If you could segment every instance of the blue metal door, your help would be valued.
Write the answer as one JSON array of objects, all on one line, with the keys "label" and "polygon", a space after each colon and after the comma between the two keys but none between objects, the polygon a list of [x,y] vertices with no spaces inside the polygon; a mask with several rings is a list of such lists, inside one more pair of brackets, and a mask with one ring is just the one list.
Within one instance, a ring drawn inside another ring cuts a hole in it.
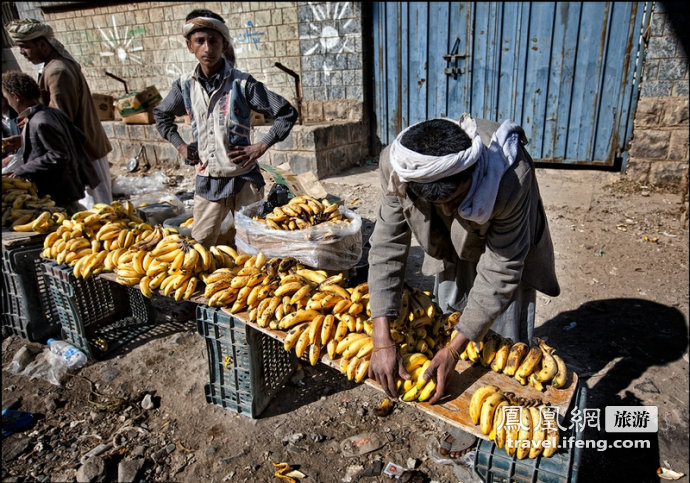
[{"label": "blue metal door", "polygon": [[630,137],[644,44],[643,33],[649,23],[649,2],[408,2],[375,2],[373,8],[374,56],[374,92],[377,135],[382,146],[390,143],[403,128],[421,120],[436,117],[458,117],[465,111],[476,117],[500,121],[512,119],[524,128],[530,142],[529,151],[538,162],[622,167]]}]

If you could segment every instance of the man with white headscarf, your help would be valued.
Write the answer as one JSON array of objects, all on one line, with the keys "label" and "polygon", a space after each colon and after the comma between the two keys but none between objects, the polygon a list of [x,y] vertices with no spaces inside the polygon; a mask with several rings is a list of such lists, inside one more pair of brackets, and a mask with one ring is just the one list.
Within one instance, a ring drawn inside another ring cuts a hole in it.
[{"label": "man with white headscarf", "polygon": [[[194,165],[196,173],[192,237],[207,247],[222,242],[234,243],[234,229],[219,239],[221,224],[228,214],[263,198],[264,181],[257,161],[271,146],[287,137],[297,118],[297,111],[282,97],[271,91],[251,76],[234,68],[234,55],[229,31],[222,17],[209,10],[195,10],[188,14],[183,29],[189,51],[195,55],[199,63],[194,70],[183,75],[174,82],[168,96],[153,110],[157,129],[177,150],[187,164]],[[251,110],[270,115],[276,120],[265,136],[254,144],[250,142]],[[177,131],[175,116],[189,115],[194,140],[187,144]]]},{"label": "man with white headscarf", "polygon": [[96,203],[110,204],[112,200],[112,190],[109,165],[107,155],[112,148],[100,120],[87,82],[78,63],[55,37],[52,28],[46,24],[34,19],[14,20],[6,26],[10,36],[19,48],[21,54],[35,65],[44,64],[37,81],[41,92],[41,102],[45,105],[59,109],[64,112],[85,135],[85,149],[89,158],[92,162],[101,182],[94,188],[88,187],[81,203],[89,209]]},{"label": "man with white headscarf", "polygon": [[561,292],[555,274],[553,246],[535,175],[533,161],[523,147],[526,142],[523,130],[510,120],[499,124],[463,116],[460,120],[434,119],[415,124],[400,133],[394,142],[381,153],[379,168],[383,192],[369,252],[369,283],[374,347],[369,373],[390,396],[397,397],[396,378],[408,378],[388,326],[398,315],[412,233],[425,253],[422,273],[436,276],[434,295],[443,312],[463,312],[456,326],[457,336],[434,357],[426,373],[427,378],[436,377],[437,389],[429,403],[439,402],[460,354],[469,340],[480,341],[490,329],[515,341],[531,342],[534,324],[535,289],[555,297]]}]

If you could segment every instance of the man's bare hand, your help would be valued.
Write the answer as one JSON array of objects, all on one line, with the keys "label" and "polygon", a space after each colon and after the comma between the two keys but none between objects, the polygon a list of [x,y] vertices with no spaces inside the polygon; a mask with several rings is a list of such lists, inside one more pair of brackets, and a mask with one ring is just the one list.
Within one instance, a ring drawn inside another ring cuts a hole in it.
[{"label": "man's bare hand", "polygon": [[[176,148],[178,152],[184,159],[189,161],[188,158],[188,145],[185,143],[179,144]],[[194,164],[194,162],[191,163]]]},{"label": "man's bare hand", "polygon": [[407,380],[411,377],[405,369],[400,355],[398,354],[396,346],[390,335],[389,322],[387,317],[378,317],[373,320],[373,328],[372,337],[374,345],[374,351],[371,355],[368,376],[378,382],[389,397],[398,398],[398,392],[396,386],[396,382],[398,378]]},{"label": "man's bare hand", "polygon": [[248,146],[234,146],[228,151],[227,155],[232,162],[241,166],[241,167],[245,167],[258,160],[269,148],[262,141]]},{"label": "man's bare hand", "polygon": [[[453,355],[452,351],[445,347],[434,356],[429,366],[423,376],[428,380],[435,376],[436,378],[436,389],[433,395],[428,404],[434,404],[440,400],[445,394],[446,385],[457,363],[457,359]],[[459,332],[449,345],[454,349],[457,354],[460,354],[462,350],[468,341],[466,337]]]}]

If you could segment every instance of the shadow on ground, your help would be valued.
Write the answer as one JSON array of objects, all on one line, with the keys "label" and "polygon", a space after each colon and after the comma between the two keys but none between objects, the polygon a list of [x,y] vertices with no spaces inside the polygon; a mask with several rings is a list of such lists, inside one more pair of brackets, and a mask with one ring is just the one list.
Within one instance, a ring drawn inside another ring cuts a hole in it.
[{"label": "shadow on ground", "polygon": [[[687,323],[682,313],[677,309],[642,299],[620,299],[593,300],[574,310],[562,313],[535,330],[537,336],[548,339],[549,344],[557,348],[557,352],[578,375],[581,383],[589,386],[587,408],[600,409],[600,429],[592,425],[585,428],[584,440],[606,440],[609,444],[618,439],[646,441],[647,448],[607,449],[603,452],[593,448],[584,448],[578,481],[591,482],[632,481],[638,482],[659,481],[656,471],[660,464],[658,433],[606,433],[604,426],[604,407],[609,406],[639,406],[646,405],[627,388],[653,366],[664,366],[682,357],[688,346]],[[660,392],[650,379],[634,387],[641,392]],[[687,441],[687,434],[679,427],[676,434],[663,434],[672,440]]]}]

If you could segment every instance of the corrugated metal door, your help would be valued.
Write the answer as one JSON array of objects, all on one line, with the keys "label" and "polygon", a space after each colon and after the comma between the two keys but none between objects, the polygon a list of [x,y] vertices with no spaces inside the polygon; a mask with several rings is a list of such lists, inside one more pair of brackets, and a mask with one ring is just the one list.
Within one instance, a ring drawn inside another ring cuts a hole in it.
[{"label": "corrugated metal door", "polygon": [[624,164],[626,147],[630,137],[644,43],[643,34],[649,22],[649,2],[480,2],[375,2],[373,7],[375,106],[377,135],[381,144],[386,145],[405,127],[424,119],[447,116],[456,118],[466,111],[476,117],[498,120],[512,119],[523,127],[530,141],[529,149],[535,161],[620,167]]}]

